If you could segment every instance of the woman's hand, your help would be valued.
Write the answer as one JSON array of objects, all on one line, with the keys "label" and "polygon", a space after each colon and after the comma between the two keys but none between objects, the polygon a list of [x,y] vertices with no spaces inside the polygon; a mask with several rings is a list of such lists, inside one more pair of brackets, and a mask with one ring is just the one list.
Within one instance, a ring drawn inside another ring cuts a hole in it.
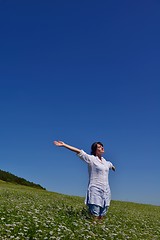
[{"label": "woman's hand", "polygon": [[64,142],[60,141],[54,141],[53,143],[57,146],[62,147],[60,146],[64,146]]},{"label": "woman's hand", "polygon": [[64,147],[78,154],[82,151],[81,150],[72,146],[65,143],[61,141],[56,141],[52,142],[55,143],[53,144],[59,147]]},{"label": "woman's hand", "polygon": [[116,170],[115,166],[112,166],[112,170],[115,171]]}]

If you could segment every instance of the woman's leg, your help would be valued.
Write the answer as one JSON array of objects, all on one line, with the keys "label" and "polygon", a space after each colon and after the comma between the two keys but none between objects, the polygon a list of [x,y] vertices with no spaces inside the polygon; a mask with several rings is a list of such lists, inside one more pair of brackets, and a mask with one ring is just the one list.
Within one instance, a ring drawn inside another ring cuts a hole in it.
[{"label": "woman's leg", "polygon": [[109,208],[109,206],[104,206],[106,207],[101,208],[103,207],[100,207],[100,213],[99,218],[100,220],[104,219]]}]

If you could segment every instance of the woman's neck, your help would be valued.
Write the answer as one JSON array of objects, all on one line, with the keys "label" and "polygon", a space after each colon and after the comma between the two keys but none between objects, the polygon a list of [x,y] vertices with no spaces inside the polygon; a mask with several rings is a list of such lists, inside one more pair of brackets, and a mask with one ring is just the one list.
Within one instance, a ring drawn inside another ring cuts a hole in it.
[{"label": "woman's neck", "polygon": [[100,155],[95,155],[100,159],[98,160],[102,161],[102,156]]}]

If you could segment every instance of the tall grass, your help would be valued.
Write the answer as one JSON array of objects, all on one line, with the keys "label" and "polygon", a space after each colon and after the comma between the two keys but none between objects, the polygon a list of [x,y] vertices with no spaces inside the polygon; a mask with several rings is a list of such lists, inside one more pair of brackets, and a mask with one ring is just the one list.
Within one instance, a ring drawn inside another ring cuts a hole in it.
[{"label": "tall grass", "polygon": [[34,239],[41,240],[54,239],[58,240],[63,239],[85,239],[108,240],[113,239],[117,240],[121,239],[142,240],[160,240],[160,207],[156,206],[124,202],[116,201],[112,201],[108,214],[104,222],[100,224],[94,223],[90,218],[87,210],[84,204],[84,198],[68,196],[61,194],[31,188],[23,186],[10,184],[0,181],[0,239],[3,240],[12,239],[16,240],[20,239]]}]

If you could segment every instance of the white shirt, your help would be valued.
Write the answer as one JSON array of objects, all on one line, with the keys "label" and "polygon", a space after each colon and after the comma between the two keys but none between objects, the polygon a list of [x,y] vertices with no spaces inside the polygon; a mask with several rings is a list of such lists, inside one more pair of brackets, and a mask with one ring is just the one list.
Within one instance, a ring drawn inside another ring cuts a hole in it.
[{"label": "white shirt", "polygon": [[103,207],[108,206],[110,205],[111,197],[111,193],[108,180],[109,168],[110,170],[113,166],[112,162],[106,161],[102,156],[101,160],[97,157],[99,156],[90,155],[81,150],[81,151],[78,155],[81,159],[85,161],[88,165],[89,179],[88,188],[85,201],[86,204],[94,204]]}]

